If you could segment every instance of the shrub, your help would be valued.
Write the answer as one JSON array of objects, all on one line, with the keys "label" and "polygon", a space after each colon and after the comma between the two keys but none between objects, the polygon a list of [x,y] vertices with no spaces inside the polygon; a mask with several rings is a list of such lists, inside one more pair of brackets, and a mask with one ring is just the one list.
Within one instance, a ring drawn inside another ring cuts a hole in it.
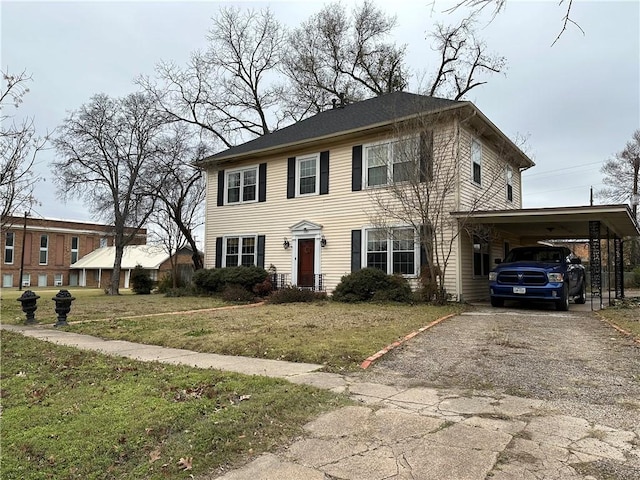
[{"label": "shrub", "polygon": [[267,277],[263,282],[255,284],[252,290],[257,296],[264,297],[268,295],[272,292],[273,288],[272,282]]},{"label": "shrub", "polygon": [[400,275],[392,275],[388,277],[388,287],[385,289],[376,291],[372,297],[372,301],[377,302],[390,302],[409,303],[413,303],[414,297],[410,286],[406,279]]},{"label": "shrub", "polygon": [[225,284],[239,285],[246,289],[247,291],[252,292],[253,288],[256,284],[264,282],[267,278],[268,274],[266,270],[262,268],[254,266],[244,267],[246,266],[241,266],[237,267],[230,267],[222,269],[223,273],[223,280]]},{"label": "shrub", "polygon": [[263,268],[252,266],[250,267],[241,266],[212,269],[202,269],[194,272],[193,281],[194,285],[200,290],[210,293],[219,292],[223,292],[227,285],[233,285],[240,286],[251,293],[256,285],[264,282],[267,278],[267,272]]},{"label": "shrub", "polygon": [[148,272],[140,265],[136,265],[136,267],[132,270],[130,279],[131,287],[134,293],[139,294],[150,294],[153,286],[153,281],[150,277]]},{"label": "shrub", "polygon": [[241,285],[228,284],[224,289],[222,293],[222,299],[229,302],[240,303],[248,303],[253,302],[254,298],[253,294]]},{"label": "shrub", "polygon": [[[166,272],[158,282],[157,287],[159,293],[167,293],[169,290],[174,289],[173,284],[173,274],[170,272]],[[185,287],[184,283],[178,275],[178,280],[176,288],[180,288]]]},{"label": "shrub", "polygon": [[201,269],[194,272],[192,281],[194,285],[198,290],[210,293],[222,291],[224,284],[222,277],[223,273],[223,269]]},{"label": "shrub", "polygon": [[[431,275],[431,269],[427,266],[422,266],[420,273],[420,286],[416,292],[417,300],[425,302],[431,302],[437,298],[438,288],[437,282],[433,281]],[[436,269],[436,275],[440,274],[439,273],[439,269]]]},{"label": "shrub", "polygon": [[404,277],[388,275],[380,270],[373,268],[365,268],[342,277],[341,282],[337,285],[332,297],[334,300],[342,302],[381,301],[392,301],[407,302],[411,301],[412,297],[411,289]]},{"label": "shrub", "polygon": [[275,291],[274,290],[268,298],[268,302],[273,304],[292,303],[304,302],[309,303],[318,300],[324,300],[328,297],[325,292],[316,292],[306,289],[300,289],[296,287],[285,287]]},{"label": "shrub", "polygon": [[165,297],[176,297],[193,296],[195,293],[192,288],[188,287],[178,287],[176,288],[168,288],[164,293]]}]

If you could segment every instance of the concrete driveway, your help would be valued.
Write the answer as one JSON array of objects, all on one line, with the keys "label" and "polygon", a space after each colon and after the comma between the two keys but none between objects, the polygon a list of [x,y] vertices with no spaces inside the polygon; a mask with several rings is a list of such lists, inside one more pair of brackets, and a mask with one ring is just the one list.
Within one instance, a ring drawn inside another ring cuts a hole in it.
[{"label": "concrete driveway", "polygon": [[[640,346],[597,318],[588,305],[571,305],[570,312],[556,312],[553,308],[510,304],[505,308],[493,308],[487,305],[477,305],[469,312],[441,323],[390,353],[363,375],[366,381],[391,385],[397,388],[431,388],[467,396],[486,396],[496,398],[505,395],[541,401],[541,409],[526,421],[538,421],[545,416],[578,420],[592,429],[592,440],[601,435],[601,429],[618,429],[637,436],[631,442],[637,446],[640,435]],[[636,456],[619,456],[585,463],[584,468],[598,478],[640,478],[640,458]],[[572,420],[565,425],[561,422],[554,427],[560,436],[571,431]],[[516,478],[561,478],[565,477],[537,476],[533,476]],[[535,455],[530,457],[525,457],[535,463]]]}]

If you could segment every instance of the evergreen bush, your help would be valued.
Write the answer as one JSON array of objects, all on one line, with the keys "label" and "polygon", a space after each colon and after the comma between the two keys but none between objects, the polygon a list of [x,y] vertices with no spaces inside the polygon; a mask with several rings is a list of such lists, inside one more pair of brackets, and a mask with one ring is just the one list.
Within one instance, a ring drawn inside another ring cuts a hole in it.
[{"label": "evergreen bush", "polygon": [[412,301],[413,297],[410,286],[404,277],[397,275],[388,275],[384,272],[375,268],[365,268],[342,277],[341,282],[337,285],[332,297],[335,301],[348,302],[386,301],[408,302]]},{"label": "evergreen bush", "polygon": [[132,291],[137,294],[150,294],[153,286],[153,281],[150,277],[149,273],[140,265],[136,265],[136,267],[132,270],[130,278],[130,282]]}]

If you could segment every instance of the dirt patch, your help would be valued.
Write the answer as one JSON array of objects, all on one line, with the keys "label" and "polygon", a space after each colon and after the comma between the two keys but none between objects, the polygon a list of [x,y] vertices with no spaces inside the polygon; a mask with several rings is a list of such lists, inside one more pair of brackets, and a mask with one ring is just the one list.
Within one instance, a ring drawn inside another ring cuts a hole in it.
[{"label": "dirt patch", "polygon": [[487,391],[546,400],[551,408],[567,415],[582,417],[594,422],[621,429],[636,430],[640,424],[640,346],[599,320],[590,312],[559,312],[529,308],[515,309],[478,308],[474,311],[453,318],[423,333],[384,357],[362,374],[369,381],[404,386],[425,386],[439,388]]}]

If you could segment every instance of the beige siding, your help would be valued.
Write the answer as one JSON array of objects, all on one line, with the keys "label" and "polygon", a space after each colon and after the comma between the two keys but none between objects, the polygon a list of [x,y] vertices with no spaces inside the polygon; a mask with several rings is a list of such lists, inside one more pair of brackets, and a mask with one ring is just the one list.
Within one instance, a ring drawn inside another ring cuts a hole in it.
[{"label": "beige siding", "polygon": [[[274,265],[279,273],[293,273],[295,248],[283,249],[283,239],[292,240],[290,227],[303,220],[322,225],[322,233],[327,241],[326,247],[320,249],[321,271],[324,275],[328,289],[332,290],[344,275],[351,272],[351,230],[381,225],[375,201],[393,203],[392,198],[385,189],[365,189],[355,192],[351,191],[352,173],[352,147],[381,139],[378,135],[337,143],[321,145],[312,150],[303,150],[232,164],[234,168],[267,162],[267,179],[266,202],[217,207],[218,172],[211,168],[208,173],[205,264],[209,269],[215,265],[215,238],[227,235],[265,235],[265,268]],[[287,157],[330,150],[330,165],[329,194],[287,199]],[[447,290],[455,288],[455,269],[447,270],[448,286]],[[391,220],[388,225],[401,225],[396,221]],[[449,206],[454,206],[451,200]]]},{"label": "beige siding", "polygon": [[[320,249],[320,272],[325,275],[326,286],[330,292],[344,275],[351,271],[351,230],[382,225],[400,225],[398,221],[380,214],[382,204],[392,209],[397,208],[397,201],[383,188],[351,191],[352,171],[352,147],[384,139],[384,135],[370,136],[322,144],[312,149],[297,150],[235,163],[231,168],[267,163],[267,179],[266,202],[217,207],[218,172],[213,168],[208,171],[207,196],[205,266],[211,269],[215,263],[215,238],[227,235],[265,235],[265,267],[275,266],[278,272],[291,274],[295,266],[295,248],[284,249],[282,244],[285,237],[293,244],[290,227],[305,220],[322,226],[322,233],[327,241],[326,247]],[[481,137],[482,147],[483,186],[479,187],[471,181],[470,143],[473,136],[471,132],[452,122],[445,127],[440,126],[434,133],[434,181],[431,185],[429,210],[437,215],[430,215],[434,226],[439,233],[437,254],[440,266],[446,264],[445,288],[453,298],[469,300],[487,297],[487,278],[473,278],[472,247],[468,234],[464,230],[458,235],[459,226],[450,217],[449,212],[470,209],[503,209],[520,207],[520,171],[513,169],[513,202],[507,202],[504,161],[496,150],[491,148]],[[287,158],[324,151],[330,150],[329,194],[287,199]],[[502,242],[492,245],[491,258],[502,258]],[[411,284],[417,285],[415,278]]]},{"label": "beige siding", "polygon": [[[472,132],[465,128],[461,128],[460,141],[460,210],[482,210],[515,209],[521,208],[521,175],[519,169],[512,165],[513,176],[512,180],[513,192],[513,201],[508,201],[506,191],[506,169],[507,161],[502,154],[490,145],[485,138]],[[471,144],[474,139],[480,142],[482,146],[482,165],[481,186],[474,184],[472,174]]]}]

